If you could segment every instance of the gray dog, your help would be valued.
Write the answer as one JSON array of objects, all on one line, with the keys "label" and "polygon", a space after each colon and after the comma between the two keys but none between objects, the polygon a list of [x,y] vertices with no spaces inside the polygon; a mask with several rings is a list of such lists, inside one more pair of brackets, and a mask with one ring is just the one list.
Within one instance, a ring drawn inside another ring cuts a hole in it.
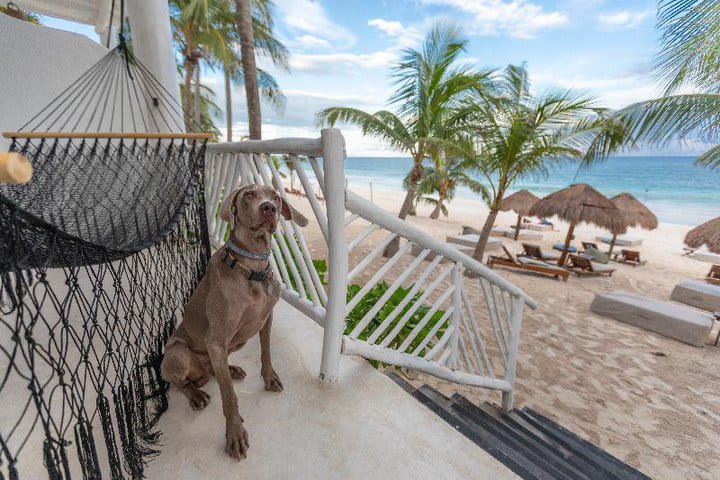
[{"label": "gray dog", "polygon": [[248,340],[259,333],[261,348],[261,371],[266,390],[280,392],[283,388],[281,381],[272,364],[270,349],[270,337],[273,309],[279,297],[280,285],[273,277],[268,261],[272,234],[276,229],[280,215],[302,226],[307,225],[307,219],[295,210],[269,186],[249,185],[235,190],[229,194],[220,209],[220,217],[230,224],[231,234],[226,244],[212,256],[205,275],[186,306],[181,323],[167,343],[161,369],[163,378],[180,389],[189,400],[192,408],[198,410],[207,406],[210,397],[200,389],[214,373],[218,382],[226,424],[226,453],[238,460],[244,458],[249,447],[248,434],[244,427],[232,381],[243,379],[246,375],[242,368],[228,364],[228,355],[244,346]]}]

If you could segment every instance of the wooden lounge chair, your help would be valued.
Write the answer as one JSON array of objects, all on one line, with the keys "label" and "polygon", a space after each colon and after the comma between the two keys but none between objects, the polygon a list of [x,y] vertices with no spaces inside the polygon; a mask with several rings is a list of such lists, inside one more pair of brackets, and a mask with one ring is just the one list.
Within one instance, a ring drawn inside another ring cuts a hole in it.
[{"label": "wooden lounge chair", "polygon": [[591,276],[595,276],[606,275],[611,276],[615,269],[608,266],[596,263],[587,258],[576,255],[570,255],[569,258],[568,268],[580,276],[584,275]]},{"label": "wooden lounge chair", "polygon": [[716,285],[720,285],[720,265],[713,265],[707,275],[706,280],[709,283]]},{"label": "wooden lounge chair", "polygon": [[566,282],[570,273],[566,270],[554,265],[549,264],[537,259],[526,257],[516,257],[503,245],[504,256],[489,256],[488,261],[488,266],[492,268],[496,265],[552,276],[556,278],[561,278]]},{"label": "wooden lounge chair", "polygon": [[519,257],[527,257],[538,260],[545,261],[558,261],[561,255],[546,251],[545,251],[538,246],[533,244],[523,243],[522,244],[524,251]]},{"label": "wooden lounge chair", "polygon": [[647,262],[641,260],[639,251],[632,250],[622,249],[619,254],[614,255],[614,260],[620,263],[630,264],[634,266],[643,265]]},{"label": "wooden lounge chair", "polygon": [[591,248],[599,251],[600,250],[596,242],[583,242],[585,241],[581,242],[581,243],[583,247],[583,250],[588,250],[588,248]]}]

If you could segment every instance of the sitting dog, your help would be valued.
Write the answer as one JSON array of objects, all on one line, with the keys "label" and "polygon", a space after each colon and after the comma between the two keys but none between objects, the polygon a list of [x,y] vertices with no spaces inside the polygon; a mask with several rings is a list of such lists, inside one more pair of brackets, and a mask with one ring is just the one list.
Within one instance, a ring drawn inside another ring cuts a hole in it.
[{"label": "sitting dog", "polygon": [[302,226],[307,225],[307,219],[295,210],[269,186],[249,185],[233,190],[220,208],[220,218],[228,222],[231,232],[226,244],[213,255],[203,278],[186,306],[182,321],[167,343],[161,369],[163,378],[178,388],[188,398],[193,409],[198,410],[207,406],[210,397],[200,389],[214,373],[218,382],[226,424],[226,453],[238,460],[245,458],[249,445],[247,432],[244,427],[232,381],[243,379],[246,375],[242,368],[228,364],[228,355],[244,346],[246,342],[259,333],[261,346],[261,374],[264,380],[265,390],[279,392],[284,388],[272,364],[270,349],[270,337],[273,308],[279,298],[280,284],[273,276],[269,264],[271,236],[276,229],[280,215]]}]

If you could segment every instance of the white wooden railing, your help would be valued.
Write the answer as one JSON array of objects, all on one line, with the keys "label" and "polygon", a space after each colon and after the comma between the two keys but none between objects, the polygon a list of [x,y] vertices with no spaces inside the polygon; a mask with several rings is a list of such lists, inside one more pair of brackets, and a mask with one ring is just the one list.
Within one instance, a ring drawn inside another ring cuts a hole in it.
[{"label": "white wooden railing", "polygon": [[[208,224],[211,242],[216,249],[224,243],[228,226],[217,217],[218,206],[236,183],[255,183],[278,186],[284,183],[270,155],[287,155],[294,167],[327,249],[328,283],[323,285],[311,257],[302,229],[282,218],[272,244],[271,267],[282,284],[282,298],[325,328],[320,374],[322,381],[337,380],[340,354],[355,354],[383,363],[415,369],[454,382],[503,391],[503,408],[512,408],[515,374],[524,306],[537,306],[523,291],[477,261],[346,189],[344,172],[345,152],[344,140],[339,130],[326,128],[319,139],[285,139],[208,145],[206,168],[206,189]],[[383,256],[384,248],[398,237],[401,241],[398,252],[389,257]],[[290,202],[298,203],[281,188],[279,193]],[[348,283],[354,295],[348,300]]]}]

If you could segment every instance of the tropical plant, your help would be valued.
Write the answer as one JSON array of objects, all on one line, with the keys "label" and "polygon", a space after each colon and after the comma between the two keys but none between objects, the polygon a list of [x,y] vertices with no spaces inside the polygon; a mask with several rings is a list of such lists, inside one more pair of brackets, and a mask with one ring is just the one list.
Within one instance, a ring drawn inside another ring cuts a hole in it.
[{"label": "tropical plant", "polygon": [[[213,141],[218,141],[220,136],[220,132],[216,126],[214,120],[220,118],[222,114],[222,110],[215,102],[215,91],[204,85],[200,85],[199,92],[199,107],[200,111],[199,120],[197,123],[198,128],[203,132],[210,133],[213,135]],[[179,86],[182,98],[184,92],[185,86],[182,82]]]},{"label": "tropical plant", "polygon": [[[393,85],[397,88],[387,101],[395,111],[383,110],[372,113],[349,107],[331,107],[323,110],[317,114],[317,125],[345,123],[358,126],[364,135],[370,135],[380,139],[392,148],[408,153],[414,162],[408,175],[407,193],[398,215],[402,220],[406,217],[416,199],[418,185],[424,173],[423,163],[427,158],[437,163],[441,158],[442,148],[437,139],[451,140],[458,132],[456,120],[463,118],[455,110],[461,106],[463,98],[471,92],[484,93],[491,71],[474,71],[460,64],[460,56],[465,50],[467,41],[458,27],[449,23],[437,22],[428,33],[420,50],[406,48],[400,60],[393,68]],[[396,243],[387,249],[385,254],[391,254],[398,249]]]},{"label": "tropical plant", "polygon": [[484,197],[490,210],[473,254],[475,258],[481,260],[491,231],[505,195],[519,178],[530,175],[546,175],[551,165],[560,161],[602,158],[618,148],[623,131],[621,127],[607,117],[607,111],[597,105],[596,99],[587,93],[570,90],[557,90],[535,95],[531,93],[528,72],[524,65],[518,66],[510,65],[496,79],[495,97],[477,97],[472,100],[471,112],[466,118],[469,134],[456,143],[457,153],[462,155],[481,179],[487,190]]},{"label": "tropical plant", "polygon": [[36,24],[41,24],[41,16],[33,12],[23,10],[17,5],[13,2],[9,2],[4,6],[0,6],[0,13],[10,16],[19,20],[25,21]]},{"label": "tropical plant", "polygon": [[[695,139],[708,143],[718,143],[720,139],[720,83],[717,78],[720,71],[720,0],[660,0],[657,25],[661,33],[661,50],[654,63],[653,74],[665,89],[663,97],[630,105],[618,112],[618,117],[628,125],[627,144],[633,146],[637,143],[663,145],[675,140]],[[715,145],[697,159],[697,164],[720,171],[720,145]],[[691,93],[679,93],[681,89],[691,90]]]},{"label": "tropical plant", "polygon": [[[440,213],[447,217],[448,213],[446,204],[454,198],[458,187],[463,186],[480,195],[485,199],[488,195],[487,189],[482,183],[468,175],[469,169],[473,167],[474,163],[460,157],[450,157],[440,162],[424,166],[424,173],[418,185],[418,201],[435,207],[428,218],[435,219],[439,218]],[[403,181],[407,186],[408,177]]]}]

